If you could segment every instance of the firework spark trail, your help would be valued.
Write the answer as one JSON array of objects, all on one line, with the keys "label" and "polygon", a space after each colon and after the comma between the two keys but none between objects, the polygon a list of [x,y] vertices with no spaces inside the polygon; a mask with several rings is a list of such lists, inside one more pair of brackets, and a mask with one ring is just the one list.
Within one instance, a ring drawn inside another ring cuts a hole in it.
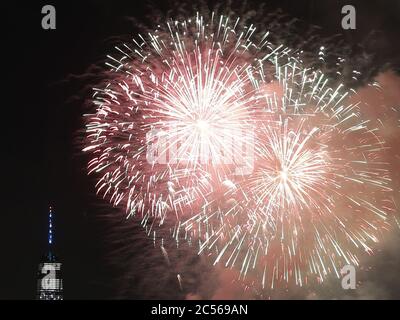
[{"label": "firework spark trail", "polygon": [[[242,278],[253,272],[264,287],[274,287],[283,281],[288,282],[292,279],[299,285],[306,284],[310,275],[318,275],[320,282],[331,272],[339,276],[339,267],[344,264],[358,264],[360,251],[372,252],[373,246],[390,227],[393,204],[390,198],[391,186],[387,166],[382,160],[381,154],[385,147],[378,130],[360,117],[359,106],[345,104],[349,94],[342,86],[330,87],[328,79],[319,71],[306,67],[299,52],[268,41],[269,34],[257,32],[254,26],[242,26],[240,21],[213,15],[208,19],[198,14],[195,18],[179,21],[170,21],[153,32],[117,47],[118,57],[108,56],[110,71],[104,75],[107,80],[103,88],[94,88],[95,113],[87,115],[87,145],[84,151],[92,155],[87,169],[98,178],[97,191],[115,205],[125,206],[128,215],[139,215],[148,234],[155,236],[154,227],[169,222],[173,225],[172,236],[178,242],[182,238],[199,245],[199,253],[211,253],[216,263],[239,268]],[[237,170],[243,163],[243,145],[252,145],[254,149],[250,175]],[[318,57],[323,60],[323,47]]]}]

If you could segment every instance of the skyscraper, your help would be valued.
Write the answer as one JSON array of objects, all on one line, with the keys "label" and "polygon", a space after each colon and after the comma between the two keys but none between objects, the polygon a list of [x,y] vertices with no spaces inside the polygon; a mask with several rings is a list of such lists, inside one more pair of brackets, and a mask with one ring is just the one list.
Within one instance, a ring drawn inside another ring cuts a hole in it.
[{"label": "skyscraper", "polygon": [[48,215],[49,223],[48,230],[47,251],[42,259],[38,269],[37,297],[37,299],[42,300],[63,300],[63,284],[62,279],[61,268],[62,264],[57,258],[54,253],[54,223],[53,225],[54,214],[51,206]]}]

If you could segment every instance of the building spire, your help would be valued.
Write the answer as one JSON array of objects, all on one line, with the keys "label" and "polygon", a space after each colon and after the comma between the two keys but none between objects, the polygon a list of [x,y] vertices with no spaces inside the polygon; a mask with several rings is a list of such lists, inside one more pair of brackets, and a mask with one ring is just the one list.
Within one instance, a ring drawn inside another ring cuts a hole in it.
[{"label": "building spire", "polygon": [[49,246],[53,246],[52,245],[54,241],[53,226],[53,215],[54,215],[51,205],[49,208],[49,221],[48,238],[48,242]]},{"label": "building spire", "polygon": [[37,299],[44,300],[63,300],[63,281],[62,277],[61,268],[62,264],[53,253],[54,249],[54,233],[53,224],[54,214],[52,206],[49,206],[48,217],[48,233],[47,244],[48,242],[47,254],[44,255],[42,260],[39,264],[38,272],[37,293]]}]

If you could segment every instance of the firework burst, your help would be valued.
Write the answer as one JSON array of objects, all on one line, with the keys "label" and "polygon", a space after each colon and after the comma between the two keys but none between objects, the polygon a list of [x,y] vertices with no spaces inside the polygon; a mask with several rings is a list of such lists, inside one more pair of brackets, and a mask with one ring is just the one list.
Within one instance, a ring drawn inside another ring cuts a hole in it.
[{"label": "firework burst", "polygon": [[320,72],[302,69],[296,65],[296,58],[291,63],[279,66],[276,58],[269,62],[276,66],[276,81],[263,88],[267,92],[273,92],[276,99],[270,99],[266,106],[264,123],[258,127],[255,148],[255,165],[253,173],[248,177],[230,180],[231,186],[225,194],[225,202],[228,198],[231,204],[224,208],[214,207],[186,222],[189,226],[202,225],[196,229],[205,230],[202,238],[201,251],[209,250],[215,253],[215,263],[222,263],[226,266],[238,267],[243,278],[250,274],[260,279],[263,287],[273,287],[282,282],[289,282],[292,278],[297,285],[304,285],[312,275],[322,282],[331,272],[340,278],[340,267],[347,264],[359,265],[359,253],[365,251],[371,254],[374,246],[391,227],[394,206],[388,164],[383,159],[384,143],[380,137],[378,128],[368,128],[368,121],[361,120],[358,105],[345,104],[346,92],[341,90],[341,85],[334,89],[327,86],[328,82]]},{"label": "firework burst", "polygon": [[311,274],[322,280],[331,272],[339,276],[341,264],[359,264],[358,253],[362,251],[372,252],[373,245],[390,226],[393,204],[390,198],[391,188],[387,165],[381,158],[385,145],[377,129],[369,127],[369,123],[361,118],[358,104],[346,104],[349,93],[342,86],[330,87],[327,78],[320,71],[305,67],[299,51],[269,43],[269,33],[256,32],[255,26],[243,26],[239,20],[212,14],[209,19],[199,15],[191,19],[169,22],[145,36],[140,36],[131,43],[115,47],[116,55],[108,56],[109,71],[104,73],[105,85],[94,89],[93,100],[96,110],[86,116],[86,152],[92,154],[87,169],[98,178],[97,192],[116,206],[124,206],[129,215],[139,215],[149,234],[156,224],[171,223],[173,237],[177,242],[182,238],[199,245],[199,253],[209,252],[216,263],[239,268],[243,278],[250,273],[259,279],[263,287],[274,287],[278,282],[294,280],[299,285],[306,283]]},{"label": "firework burst", "polygon": [[99,176],[98,191],[116,205],[125,202],[128,213],[133,214],[139,212],[146,217],[157,217],[163,221],[168,211],[183,214],[191,209],[182,207],[192,205],[212,189],[211,178],[219,180],[237,165],[235,158],[235,149],[230,141],[235,141],[235,145],[249,143],[251,139],[250,130],[254,121],[259,98],[255,92],[257,83],[257,72],[249,61],[251,29],[235,31],[238,20],[233,23],[223,16],[217,23],[213,18],[209,24],[204,24],[202,16],[193,19],[181,22],[171,21],[165,26],[166,30],[160,29],[149,35],[147,40],[141,37],[131,46],[125,44],[116,48],[120,58],[109,57],[107,64],[111,69],[108,76],[112,79],[101,89],[94,89],[94,102],[97,108],[96,113],[88,116],[87,134],[88,145],[83,151],[89,151],[95,156],[89,163],[89,173],[96,172]]}]

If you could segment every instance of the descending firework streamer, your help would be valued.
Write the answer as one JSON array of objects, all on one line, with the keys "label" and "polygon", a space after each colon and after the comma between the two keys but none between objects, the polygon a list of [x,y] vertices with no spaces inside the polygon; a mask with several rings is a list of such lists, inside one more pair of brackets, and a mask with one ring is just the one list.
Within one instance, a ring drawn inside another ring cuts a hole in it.
[{"label": "descending firework streamer", "polygon": [[97,178],[97,192],[116,206],[125,207],[128,215],[138,215],[149,233],[157,224],[173,225],[173,238],[178,241],[183,238],[199,245],[199,254],[206,253],[214,258],[214,262],[239,269],[242,277],[257,278],[263,287],[275,287],[278,283],[292,281],[301,286],[314,274],[321,282],[330,272],[339,276],[340,265],[349,264],[358,265],[360,252],[372,253],[374,245],[390,227],[393,210],[391,183],[387,166],[383,159],[385,144],[378,131],[362,118],[359,105],[346,103],[350,94],[340,85],[331,87],[326,75],[302,61],[301,51],[270,43],[268,33],[256,32],[255,27],[242,24],[240,20],[212,14],[209,19],[199,15],[189,19],[169,22],[127,44],[115,46],[115,55],[109,55],[103,85],[95,87],[92,101],[96,111],[86,115],[86,152],[91,155],[87,170]]},{"label": "descending firework streamer", "polygon": [[303,285],[313,277],[322,282],[331,272],[340,278],[340,268],[346,264],[359,265],[359,255],[363,252],[372,253],[375,245],[390,228],[395,214],[389,167],[383,156],[385,145],[377,128],[370,128],[368,121],[361,118],[359,104],[346,103],[347,93],[340,85],[335,88],[329,87],[328,80],[321,72],[301,68],[298,58],[277,55],[268,62],[275,66],[275,80],[264,86],[263,90],[268,97],[265,108],[266,118],[257,128],[256,155],[254,171],[251,177],[232,179],[225,191],[225,207],[218,206],[202,212],[185,222],[186,226],[200,225],[204,231],[200,251],[210,250],[216,254],[215,264],[222,263],[227,267],[238,267],[242,277],[259,278],[263,287],[273,288],[280,283],[293,281],[298,285]]}]

